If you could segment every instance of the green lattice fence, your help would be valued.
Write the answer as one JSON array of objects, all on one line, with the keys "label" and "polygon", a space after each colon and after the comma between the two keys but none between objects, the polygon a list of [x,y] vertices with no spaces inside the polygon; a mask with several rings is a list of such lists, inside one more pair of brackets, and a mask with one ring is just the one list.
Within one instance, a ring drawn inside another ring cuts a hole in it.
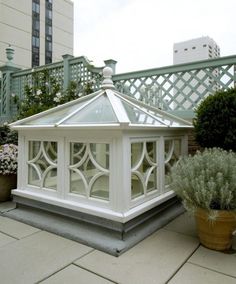
[{"label": "green lattice fence", "polygon": [[226,89],[235,85],[236,77],[235,70],[236,56],[230,56],[220,58],[173,66],[122,74],[118,74],[113,77],[115,84],[119,90],[131,96],[148,104],[180,115],[184,117],[193,117],[194,108],[200,103],[202,99],[220,89]]},{"label": "green lattice fence", "polygon": [[[236,76],[235,70],[236,62],[236,55],[220,58],[178,65],[114,75],[113,80],[118,90],[148,104],[179,115],[183,117],[190,118],[194,117],[194,109],[205,97],[219,89],[225,89],[235,86]],[[99,88],[99,80],[102,68],[95,67],[84,57],[77,57],[67,56],[63,61],[39,67],[34,69],[23,70],[12,73],[10,77],[10,87],[6,84],[9,84],[9,77],[2,73],[0,92],[1,97],[0,110],[0,118],[5,118],[12,117],[17,111],[15,106],[11,97],[12,94],[16,95],[20,100],[24,99],[24,88],[27,83],[29,85],[34,84],[32,73],[47,69],[50,76],[56,79],[63,89],[68,85],[69,81],[76,81],[83,85],[91,79],[95,79],[94,91]]]}]

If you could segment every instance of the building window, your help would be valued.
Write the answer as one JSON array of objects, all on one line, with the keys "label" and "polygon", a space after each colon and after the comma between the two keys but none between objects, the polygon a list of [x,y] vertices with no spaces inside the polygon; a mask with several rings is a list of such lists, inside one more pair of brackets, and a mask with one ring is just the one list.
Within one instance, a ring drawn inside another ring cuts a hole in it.
[{"label": "building window", "polygon": [[203,43],[203,47],[206,47],[208,45],[204,44]]},{"label": "building window", "polygon": [[184,51],[187,51],[189,49],[185,48]]},{"label": "building window", "polygon": [[34,18],[32,25],[33,31],[39,31],[40,29],[40,24],[39,20],[35,19]]},{"label": "building window", "polygon": [[51,63],[52,61],[52,35],[53,37],[52,28],[52,21],[53,17],[52,10],[52,1],[48,0],[46,0],[45,3],[45,64]]},{"label": "building window", "polygon": [[49,34],[51,37],[52,33],[52,26],[50,26],[46,25],[46,33],[47,37]]},{"label": "building window", "polygon": [[32,47],[39,47],[40,45],[40,41],[38,37],[33,36],[32,39]]},{"label": "building window", "polygon": [[52,11],[47,8],[46,11],[46,18],[51,19],[52,19]]},{"label": "building window", "polygon": [[32,5],[32,11],[39,14],[40,10],[40,6],[39,3],[37,3],[33,2]]},{"label": "building window", "polygon": [[[39,54],[38,56],[39,52],[37,49],[35,52],[32,52],[32,66],[39,66]],[[36,49],[35,47],[34,50]]]},{"label": "building window", "polygon": [[39,66],[40,42],[40,0],[32,0],[32,67],[37,66]]},{"label": "building window", "polygon": [[46,41],[46,53],[48,51],[52,51],[52,42]]},{"label": "building window", "polygon": [[194,47],[193,45],[192,49],[196,49],[195,45]]}]

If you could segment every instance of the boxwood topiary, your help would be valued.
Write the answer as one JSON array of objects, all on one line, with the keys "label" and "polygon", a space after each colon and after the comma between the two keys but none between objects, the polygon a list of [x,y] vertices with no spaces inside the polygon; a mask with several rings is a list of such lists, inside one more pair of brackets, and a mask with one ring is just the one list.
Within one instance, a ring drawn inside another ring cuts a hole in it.
[{"label": "boxwood topiary", "polygon": [[200,146],[210,148],[214,147],[218,147],[222,148],[226,150],[230,150],[236,151],[236,88],[231,88],[225,91],[217,91],[214,95],[210,95],[205,99],[202,102],[196,110],[196,116],[193,122],[195,133],[196,140]]}]

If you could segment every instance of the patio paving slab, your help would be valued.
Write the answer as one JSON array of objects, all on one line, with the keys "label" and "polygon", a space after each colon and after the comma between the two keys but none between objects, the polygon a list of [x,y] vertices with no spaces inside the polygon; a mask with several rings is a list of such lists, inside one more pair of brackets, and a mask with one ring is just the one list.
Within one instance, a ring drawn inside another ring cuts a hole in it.
[{"label": "patio paving slab", "polygon": [[6,235],[0,232],[0,247],[4,246],[5,245],[14,241],[16,241],[16,239]]},{"label": "patio paving slab", "polygon": [[[199,265],[199,266],[207,268],[236,278],[236,253],[232,254],[229,254],[215,251],[205,248],[201,246],[191,257],[188,261],[190,263]],[[236,280],[235,278],[235,282],[236,284]]]},{"label": "patio paving slab", "polygon": [[197,233],[195,220],[194,217],[185,212],[185,213],[179,216],[164,227],[165,229],[176,232],[191,236],[196,237],[197,237]]},{"label": "patio paving slab", "polygon": [[205,284],[220,284],[225,283],[230,284],[234,284],[236,283],[236,279],[226,275],[215,272],[216,271],[209,270],[205,268],[194,265],[190,263],[186,263],[174,277],[167,283],[170,284],[200,284],[198,283]]},{"label": "patio paving slab", "polygon": [[0,216],[0,232],[4,233],[17,239],[21,239],[25,237],[40,231],[40,230],[36,228],[20,222],[16,221],[15,220]]},{"label": "patio paving slab", "polygon": [[171,277],[196,249],[199,245],[197,238],[182,235],[182,234],[161,229],[144,240],[131,249],[120,256],[118,258],[98,251],[94,251],[74,262],[79,266],[95,273],[101,276],[119,283],[131,284],[146,283],[151,284],[166,283]]},{"label": "patio paving slab", "polygon": [[8,202],[1,202],[0,205],[0,213],[4,213],[12,210],[16,208],[16,204],[15,203],[11,201],[6,201]]},{"label": "patio paving slab", "polygon": [[110,284],[114,283],[97,275],[90,272],[79,267],[75,265],[69,265],[69,266],[50,277],[44,281],[40,282],[40,284],[66,284],[64,283],[73,284]]},{"label": "patio paving slab", "polygon": [[0,248],[0,266],[1,284],[29,284],[36,283],[43,280],[72,263],[75,260],[91,251],[91,248],[55,235],[47,232],[42,231],[29,236]]}]

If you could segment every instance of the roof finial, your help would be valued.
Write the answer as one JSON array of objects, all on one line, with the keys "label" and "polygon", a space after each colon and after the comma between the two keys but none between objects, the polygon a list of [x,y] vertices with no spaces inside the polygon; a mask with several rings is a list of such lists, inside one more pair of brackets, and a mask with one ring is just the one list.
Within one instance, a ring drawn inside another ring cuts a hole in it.
[{"label": "roof finial", "polygon": [[11,46],[10,43],[9,45],[6,49],[6,55],[9,63],[10,62],[11,62],[11,64],[14,57],[14,50]]},{"label": "roof finial", "polygon": [[111,89],[115,88],[112,80],[113,71],[112,68],[106,66],[103,70],[103,72],[102,70],[104,79],[102,82],[102,86],[100,86],[104,89],[108,89],[106,88],[110,89],[113,88]]}]

